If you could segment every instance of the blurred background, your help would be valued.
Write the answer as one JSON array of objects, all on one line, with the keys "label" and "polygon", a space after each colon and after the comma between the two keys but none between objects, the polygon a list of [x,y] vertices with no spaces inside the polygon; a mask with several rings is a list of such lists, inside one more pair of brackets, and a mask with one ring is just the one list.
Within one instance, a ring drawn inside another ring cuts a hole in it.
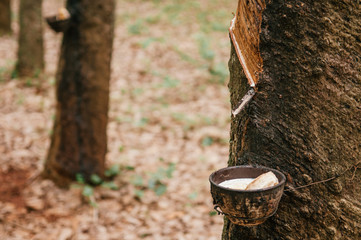
[{"label": "blurred background", "polygon": [[[106,158],[107,174],[114,177],[113,181],[98,187],[85,184],[81,177],[68,189],[57,188],[50,180],[44,180],[40,176],[49,146],[55,112],[55,76],[62,37],[62,33],[55,33],[43,22],[45,71],[36,76],[19,78],[16,69],[19,27],[18,21],[19,1],[15,0],[11,2],[12,12],[12,34],[0,36],[0,239],[12,240],[29,239],[55,239],[59,240],[74,239],[193,239],[220,239],[224,219],[214,213],[209,188],[208,176],[215,170],[227,166],[229,141],[230,107],[227,85],[229,74],[227,65],[230,49],[228,28],[237,6],[237,1],[225,0],[202,0],[198,1],[178,0],[116,0],[115,36],[113,46],[109,120],[108,127],[108,152]],[[60,7],[64,7],[64,2],[59,0],[44,0],[42,7],[43,17],[55,15]]]}]

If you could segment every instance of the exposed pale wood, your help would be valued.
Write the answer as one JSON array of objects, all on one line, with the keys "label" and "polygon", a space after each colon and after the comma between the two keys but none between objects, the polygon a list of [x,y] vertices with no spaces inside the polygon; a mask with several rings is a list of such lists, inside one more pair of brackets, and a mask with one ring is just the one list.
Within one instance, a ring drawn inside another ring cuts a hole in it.
[{"label": "exposed pale wood", "polygon": [[231,38],[235,46],[236,52],[241,63],[249,83],[253,87],[258,83],[259,75],[262,70],[262,59],[260,55],[259,46],[259,34],[261,27],[262,17],[262,13],[266,5],[264,0],[248,0],[246,1],[239,1],[237,11],[235,17],[231,23],[230,32]]}]

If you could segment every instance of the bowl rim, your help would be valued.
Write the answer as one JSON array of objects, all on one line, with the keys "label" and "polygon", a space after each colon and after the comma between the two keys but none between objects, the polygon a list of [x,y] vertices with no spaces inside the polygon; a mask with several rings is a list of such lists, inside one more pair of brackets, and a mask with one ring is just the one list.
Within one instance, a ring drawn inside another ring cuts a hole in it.
[{"label": "bowl rim", "polygon": [[[271,168],[259,165],[240,165],[236,166],[232,166],[219,169],[215,171],[209,176],[209,180],[211,184],[215,185],[215,186],[228,191],[237,192],[252,193],[259,192],[263,192],[269,190],[275,189],[285,184],[286,178],[284,174],[278,170]],[[212,178],[217,172],[227,169],[234,169],[236,168],[260,168],[268,170],[274,172],[278,173],[281,177],[281,180],[277,185],[265,188],[259,189],[246,190],[234,189],[221,186],[213,181]]]}]

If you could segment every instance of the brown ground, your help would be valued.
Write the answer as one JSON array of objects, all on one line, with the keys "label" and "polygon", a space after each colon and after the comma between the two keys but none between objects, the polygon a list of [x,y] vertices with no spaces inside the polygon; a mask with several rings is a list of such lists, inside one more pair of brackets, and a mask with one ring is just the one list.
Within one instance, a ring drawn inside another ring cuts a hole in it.
[{"label": "brown ground", "polygon": [[[54,77],[61,35],[51,32],[47,26],[44,33],[46,52],[46,73],[39,78],[25,79],[10,78],[16,60],[17,38],[17,23],[13,25],[15,35],[0,38],[0,236],[0,240],[41,239],[47,240],[86,239],[178,239],[220,239],[223,220],[221,216],[213,216],[208,177],[211,172],[227,165],[230,114],[229,95],[226,85],[228,80],[227,63],[230,49],[227,28],[238,3],[229,0],[211,1],[184,1],[170,0],[164,1],[118,0],[112,69],[110,119],[108,127],[109,151],[107,157],[107,165],[133,166],[135,170],[123,170],[114,180],[120,188],[117,192],[102,187],[96,188],[92,200],[96,202],[96,207],[91,206],[82,195],[80,188],[58,189],[51,181],[38,178],[49,146],[54,110]],[[161,177],[161,181],[167,186],[167,191],[159,197],[146,184],[160,168],[166,169],[170,163],[175,163],[175,170],[171,178]],[[49,16],[62,6],[60,0],[44,1],[44,15]],[[144,182],[142,187],[136,186],[141,178]],[[144,195],[140,198],[136,196],[140,189]],[[18,9],[16,0],[13,9]]]}]

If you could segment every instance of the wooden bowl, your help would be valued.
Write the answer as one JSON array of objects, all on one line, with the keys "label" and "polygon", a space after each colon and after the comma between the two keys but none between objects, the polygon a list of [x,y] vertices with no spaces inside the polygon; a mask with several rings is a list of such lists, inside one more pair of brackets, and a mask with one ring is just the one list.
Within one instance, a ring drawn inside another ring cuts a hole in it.
[{"label": "wooden bowl", "polygon": [[[226,216],[234,224],[245,226],[253,226],[261,224],[268,218],[275,214],[278,208],[279,203],[282,196],[286,178],[284,174],[277,170],[261,166],[235,166],[221,169],[211,174],[209,178],[214,207],[217,212]],[[268,172],[272,171],[278,179],[279,183],[274,186],[262,189],[250,190],[237,190],[223,187],[218,185],[224,181],[239,178],[255,178],[264,173]]]},{"label": "wooden bowl", "polygon": [[69,18],[62,20],[58,20],[56,16],[53,16],[45,18],[49,26],[56,32],[64,32],[69,28],[70,24],[70,18]]}]

